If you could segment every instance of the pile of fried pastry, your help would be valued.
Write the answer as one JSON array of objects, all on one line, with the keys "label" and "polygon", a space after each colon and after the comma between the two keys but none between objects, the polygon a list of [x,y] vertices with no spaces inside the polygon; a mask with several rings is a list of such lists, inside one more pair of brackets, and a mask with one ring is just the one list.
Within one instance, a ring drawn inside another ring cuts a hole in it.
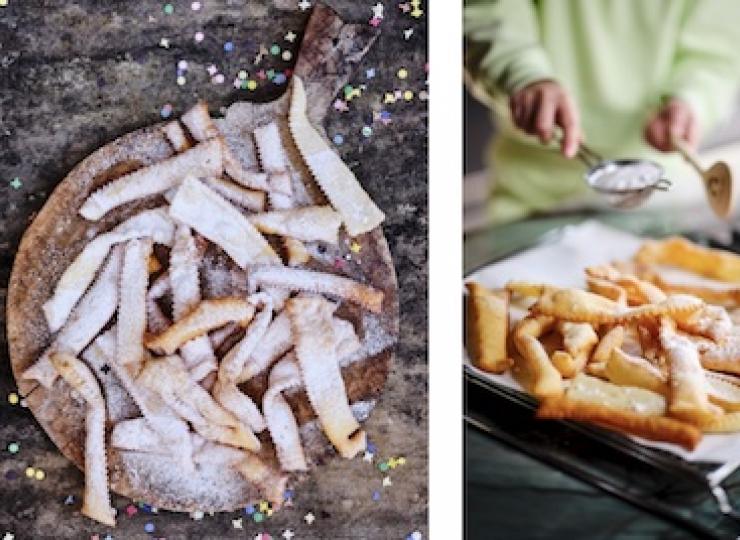
[{"label": "pile of fried pastry", "polygon": [[[185,476],[207,456],[225,456],[234,474],[240,474],[276,507],[282,501],[287,474],[309,468],[295,417],[282,393],[304,388],[324,434],[342,457],[351,458],[366,447],[366,436],[350,408],[340,363],[360,349],[360,341],[351,322],[336,316],[337,302],[350,302],[371,313],[381,313],[385,293],[342,275],[311,270],[309,245],[336,244],[341,226],[353,237],[373,230],[385,218],[356,179],[306,118],[306,96],[300,78],[293,78],[288,125],[293,142],[329,204],[309,204],[290,173],[277,120],[258,127],[252,135],[259,155],[260,170],[246,170],[232,153],[203,102],[161,129],[175,151],[173,156],[110,181],[89,195],[79,210],[80,216],[94,223],[116,208],[159,195],[167,204],[137,211],[107,231],[93,236],[60,277],[43,308],[53,342],[22,376],[51,389],[60,379],[85,407],[85,489],[82,513],[105,524],[115,525],[115,510],[110,506],[106,446],[127,451],[177,453]],[[222,296],[204,293],[203,258],[209,245],[234,263],[221,272],[230,289],[241,293]],[[256,403],[238,387],[263,372],[270,374],[261,403]],[[276,468],[261,459],[259,432],[268,432],[280,466]],[[115,385],[138,412],[134,418],[115,418],[122,396],[114,396]],[[95,373],[107,364],[113,372],[115,384],[101,384]]]},{"label": "pile of fried pastry", "polygon": [[[496,374],[508,373],[531,395],[539,401],[536,417],[544,419],[567,419],[583,421],[650,440],[674,443],[692,451],[700,441],[703,433],[740,432],[740,256],[731,252],[703,247],[681,237],[646,241],[631,260],[585,268],[587,290],[512,280],[502,289],[492,290],[474,282],[468,282],[467,351],[475,367]],[[515,323],[511,314],[518,305],[525,315]],[[676,279],[676,269],[696,279]]]}]

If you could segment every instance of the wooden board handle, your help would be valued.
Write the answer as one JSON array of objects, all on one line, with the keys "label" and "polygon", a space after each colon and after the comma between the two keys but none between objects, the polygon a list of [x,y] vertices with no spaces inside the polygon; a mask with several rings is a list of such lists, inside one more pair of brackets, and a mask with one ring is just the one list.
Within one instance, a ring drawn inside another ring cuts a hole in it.
[{"label": "wooden board handle", "polygon": [[306,28],[299,52],[294,71],[304,81],[308,102],[313,105],[309,110],[309,118],[315,126],[321,124],[332,101],[336,95],[349,81],[357,66],[379,35],[380,31],[365,24],[346,24],[335,11],[323,3],[317,3],[314,7]]}]

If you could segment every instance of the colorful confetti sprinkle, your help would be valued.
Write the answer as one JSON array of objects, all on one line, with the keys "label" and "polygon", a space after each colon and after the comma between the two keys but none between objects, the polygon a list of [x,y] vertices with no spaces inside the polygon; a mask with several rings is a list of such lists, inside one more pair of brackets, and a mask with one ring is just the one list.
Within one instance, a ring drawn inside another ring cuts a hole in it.
[{"label": "colorful confetti sprinkle", "polygon": [[312,525],[315,520],[315,517],[313,513],[311,511],[304,516],[304,520],[308,525]]},{"label": "colorful confetti sprinkle", "polygon": [[397,77],[400,79],[406,79],[408,76],[408,70],[405,68],[400,68],[397,72]]},{"label": "colorful confetti sprinkle", "polygon": [[32,467],[28,467],[25,469],[25,473],[26,477],[31,478],[33,478],[35,475],[36,470]]},{"label": "colorful confetti sprinkle", "polygon": [[234,50],[234,46],[233,42],[229,41],[228,41],[226,42],[225,42],[223,47],[225,52],[231,52]]},{"label": "colorful confetti sprinkle", "polygon": [[404,38],[405,40],[409,40],[413,34],[414,33],[414,29],[412,28],[408,28],[403,31]]},{"label": "colorful confetti sprinkle", "polygon": [[199,31],[194,34],[194,38],[195,42],[202,42],[204,39],[204,33],[201,31]]},{"label": "colorful confetti sprinkle", "polygon": [[295,534],[291,529],[287,529],[283,531],[282,536],[285,540],[291,540],[295,535]]},{"label": "colorful confetti sprinkle", "polygon": [[287,62],[291,60],[292,58],[292,52],[288,50],[284,50],[282,53],[281,58],[285,61]]},{"label": "colorful confetti sprinkle", "polygon": [[254,540],[272,540],[272,536],[268,533],[262,532],[264,533],[258,533],[254,538]]},{"label": "colorful confetti sprinkle", "polygon": [[138,513],[138,509],[133,505],[129,505],[125,508],[126,514],[127,512],[128,517],[131,517]]},{"label": "colorful confetti sprinkle", "polygon": [[376,73],[376,72],[375,68],[370,68],[366,70],[366,77],[367,79],[371,79],[375,77]]},{"label": "colorful confetti sprinkle", "polygon": [[272,55],[276,55],[280,54],[281,50],[281,49],[278,44],[273,44],[270,48],[269,50]]},{"label": "colorful confetti sprinkle", "polygon": [[201,9],[202,5],[200,1],[195,1],[191,3],[191,9],[194,11],[198,11]]},{"label": "colorful confetti sprinkle", "polygon": [[350,246],[350,250],[354,253],[358,253],[360,252],[362,248],[360,244],[357,242],[355,241],[354,240]]},{"label": "colorful confetti sprinkle", "polygon": [[297,34],[292,31],[289,31],[284,37],[285,40],[291,43],[293,43],[297,37]]},{"label": "colorful confetti sprinkle", "polygon": [[377,491],[373,491],[372,496],[372,500],[376,502],[380,500],[381,499],[381,495],[379,491],[375,490]]},{"label": "colorful confetti sprinkle", "polygon": [[232,520],[232,525],[234,529],[239,529],[239,530],[243,529],[243,522],[242,518],[240,518]]},{"label": "colorful confetti sprinkle", "polygon": [[10,185],[13,189],[17,190],[21,188],[22,186],[22,182],[19,177],[15,177],[10,181]]},{"label": "colorful confetti sprinkle", "polygon": [[253,80],[249,80],[246,84],[248,90],[253,91],[257,88],[257,82]]},{"label": "colorful confetti sprinkle", "polygon": [[7,445],[7,449],[11,454],[15,454],[19,452],[20,448],[20,444],[17,442],[12,442]]},{"label": "colorful confetti sprinkle", "polygon": [[390,477],[386,476],[385,478],[384,476],[382,483],[383,487],[388,487],[392,486],[392,482]]},{"label": "colorful confetti sprinkle", "polygon": [[421,540],[423,539],[423,535],[418,530],[409,534],[406,538],[406,540]]},{"label": "colorful confetti sprinkle", "polygon": [[182,86],[186,84],[186,78],[183,76],[181,75],[177,77],[176,82],[179,86]]},{"label": "colorful confetti sprinkle", "polygon": [[164,48],[169,49],[170,45],[170,41],[168,38],[164,37],[160,39],[159,45]]},{"label": "colorful confetti sprinkle", "polygon": [[344,137],[340,134],[336,134],[333,138],[333,142],[337,145],[339,145],[343,144],[344,140]]},{"label": "colorful confetti sprinkle", "polygon": [[7,7],[8,3],[8,0],[0,0],[0,7]]},{"label": "colorful confetti sprinkle", "polygon": [[298,3],[298,7],[303,11],[304,11],[308,10],[311,6],[311,2],[307,0],[300,0]]},{"label": "colorful confetti sprinkle", "polygon": [[160,111],[160,116],[165,119],[170,117],[172,113],[173,109],[172,105],[169,103],[165,103],[162,107]]},{"label": "colorful confetti sprinkle", "polygon": [[19,397],[17,393],[13,392],[11,392],[8,396],[8,401],[11,405],[15,405],[19,403]]},{"label": "colorful confetti sprinkle", "polygon": [[74,495],[71,494],[67,496],[64,501],[64,505],[65,505],[69,506],[74,504],[75,503],[75,499]]},{"label": "colorful confetti sprinkle", "polygon": [[265,517],[263,513],[261,512],[255,512],[252,516],[254,522],[259,523],[263,521],[264,521]]},{"label": "colorful confetti sprinkle", "polygon": [[168,15],[172,14],[174,11],[174,7],[172,4],[168,3],[166,4],[165,4],[163,8],[163,12]]},{"label": "colorful confetti sprinkle", "polygon": [[361,132],[364,137],[368,138],[372,135],[373,131],[371,127],[366,125],[362,128]]},{"label": "colorful confetti sprinkle", "polygon": [[244,508],[245,514],[250,515],[254,514],[256,511],[255,507],[253,505],[249,505]]},{"label": "colorful confetti sprinkle", "polygon": [[144,528],[145,532],[149,533],[153,533],[155,529],[155,525],[151,522],[147,522],[144,526]]},{"label": "colorful confetti sprinkle", "polygon": [[410,101],[413,100],[414,94],[411,90],[406,90],[403,95],[403,96],[406,101]]}]

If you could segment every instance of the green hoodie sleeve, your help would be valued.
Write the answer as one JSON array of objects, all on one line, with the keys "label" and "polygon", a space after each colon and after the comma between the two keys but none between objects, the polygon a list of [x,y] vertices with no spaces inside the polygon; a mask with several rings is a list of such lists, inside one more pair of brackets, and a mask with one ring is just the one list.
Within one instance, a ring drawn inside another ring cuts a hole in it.
[{"label": "green hoodie sleeve", "polygon": [[537,17],[532,2],[528,0],[466,0],[464,11],[464,24],[466,39],[466,66],[473,79],[492,94],[504,93],[508,95],[537,80],[554,78],[552,66],[540,43]]},{"label": "green hoodie sleeve", "polygon": [[737,0],[696,0],[687,4],[685,18],[680,31],[672,68],[664,92],[666,96],[674,96],[685,100],[691,105],[697,115],[703,132],[711,128],[731,110],[738,82],[740,34],[738,22],[734,16],[729,16],[737,11]]}]

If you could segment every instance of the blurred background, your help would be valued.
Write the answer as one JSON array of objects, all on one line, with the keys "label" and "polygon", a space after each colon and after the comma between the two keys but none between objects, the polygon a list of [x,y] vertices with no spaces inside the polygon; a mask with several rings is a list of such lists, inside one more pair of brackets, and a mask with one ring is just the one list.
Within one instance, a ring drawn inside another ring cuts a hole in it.
[{"label": "blurred background", "polygon": [[[463,88],[464,96],[464,178],[465,232],[475,231],[486,225],[476,217],[477,212],[488,198],[491,188],[491,180],[486,171],[487,152],[492,137],[496,132],[495,119],[488,108],[475,99],[467,90]],[[705,166],[715,159],[722,159],[728,162],[734,172],[740,171],[740,94],[737,95],[733,113],[723,122],[704,136],[699,148],[699,154],[704,160]]]}]

